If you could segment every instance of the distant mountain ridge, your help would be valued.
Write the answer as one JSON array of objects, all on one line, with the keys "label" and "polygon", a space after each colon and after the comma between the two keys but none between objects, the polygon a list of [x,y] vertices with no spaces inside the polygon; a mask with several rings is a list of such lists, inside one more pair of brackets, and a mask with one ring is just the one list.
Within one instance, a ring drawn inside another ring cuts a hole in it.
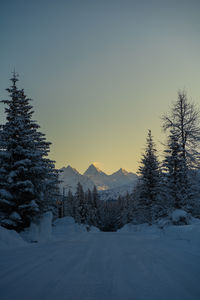
[{"label": "distant mountain ridge", "polygon": [[70,189],[73,194],[76,190],[77,183],[80,182],[86,192],[88,188],[92,190],[95,184],[99,191],[107,191],[111,189],[116,189],[120,190],[119,187],[130,187],[134,186],[136,181],[138,177],[137,175],[131,172],[126,171],[126,170],[121,168],[117,171],[110,175],[108,175],[102,171],[93,164],[91,164],[85,172],[81,174],[75,169],[68,165],[67,167],[63,167],[60,176],[61,183],[60,184],[61,189],[65,188],[65,193]]}]

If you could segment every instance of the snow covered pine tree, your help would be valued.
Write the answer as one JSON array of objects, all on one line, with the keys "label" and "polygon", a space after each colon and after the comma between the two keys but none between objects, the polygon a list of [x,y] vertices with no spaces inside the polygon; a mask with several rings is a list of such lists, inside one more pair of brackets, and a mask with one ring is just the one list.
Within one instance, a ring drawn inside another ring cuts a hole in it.
[{"label": "snow covered pine tree", "polygon": [[160,182],[161,178],[160,174],[159,163],[156,155],[156,151],[152,137],[151,130],[149,130],[147,140],[145,152],[141,161],[141,165],[139,168],[140,180],[139,178],[140,192],[139,209],[143,215],[144,219],[143,221],[147,222],[152,225],[156,217],[157,211],[157,205],[159,197],[160,191]]},{"label": "snow covered pine tree", "polygon": [[75,197],[75,220],[78,224],[85,223],[86,221],[86,209],[85,200],[85,196],[82,185],[78,181]]},{"label": "snow covered pine tree", "polygon": [[53,194],[57,188],[58,178],[58,172],[54,166],[54,161],[47,158],[51,142],[46,142],[45,135],[38,131],[40,126],[32,119],[33,112],[32,107],[29,103],[30,99],[26,97],[23,89],[17,89],[16,82],[18,81],[17,74],[14,72],[11,80],[12,86],[6,90],[10,93],[10,100],[2,100],[1,102],[7,105],[5,109],[6,117],[6,123],[0,127],[0,160],[1,164],[0,171],[0,225],[10,229],[14,229],[18,231],[22,230],[30,225],[31,221],[40,216],[44,212],[50,209],[50,204]]},{"label": "snow covered pine tree", "polygon": [[170,134],[168,138],[168,146],[165,152],[165,158],[163,162],[163,167],[165,179],[164,184],[166,190],[167,200],[168,209],[176,208],[177,209],[183,207],[186,200],[185,197],[186,193],[185,188],[186,188],[185,183],[185,172],[186,174],[185,166],[185,162],[182,153],[182,148],[178,141],[178,137],[175,130],[171,129]]}]

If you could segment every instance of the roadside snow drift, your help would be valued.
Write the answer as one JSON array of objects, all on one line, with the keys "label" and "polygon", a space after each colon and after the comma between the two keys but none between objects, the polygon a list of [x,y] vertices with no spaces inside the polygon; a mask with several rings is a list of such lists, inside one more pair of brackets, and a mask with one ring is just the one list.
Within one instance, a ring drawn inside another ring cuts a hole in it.
[{"label": "roadside snow drift", "polygon": [[[26,244],[25,242],[16,231],[12,230],[8,230],[0,226],[0,249],[12,248],[21,247],[25,246]],[[0,297],[1,299],[1,295],[0,293]],[[1,261],[1,257],[0,259]]]},{"label": "roadside snow drift", "polygon": [[22,238],[28,242],[46,242],[51,240],[52,238],[52,220],[53,216],[51,212],[46,212],[40,219],[37,223],[31,223],[31,226],[21,233]]}]

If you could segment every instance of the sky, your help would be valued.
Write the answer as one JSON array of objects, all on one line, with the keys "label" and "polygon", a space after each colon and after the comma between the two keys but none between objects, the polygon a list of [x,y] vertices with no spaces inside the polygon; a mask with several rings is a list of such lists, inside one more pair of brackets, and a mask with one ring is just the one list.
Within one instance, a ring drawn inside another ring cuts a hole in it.
[{"label": "sky", "polygon": [[[0,0],[0,98],[6,98],[7,94],[5,90],[10,84],[11,73],[15,67],[20,76],[19,87],[24,88],[28,97],[32,98],[35,112],[34,118],[41,127],[41,131],[46,134],[47,140],[52,142],[50,158],[55,160],[57,168],[70,165],[83,173],[91,163],[95,162],[98,167],[109,174],[122,167],[129,171],[136,172],[145,146],[148,129],[151,129],[160,155],[165,134],[161,130],[161,116],[168,111],[172,102],[176,100],[178,90],[185,89],[190,100],[200,105],[200,1],[196,0],[153,1],[149,0],[130,1],[126,0],[82,0],[62,1]],[[0,104],[0,123],[5,122],[4,107]]]}]

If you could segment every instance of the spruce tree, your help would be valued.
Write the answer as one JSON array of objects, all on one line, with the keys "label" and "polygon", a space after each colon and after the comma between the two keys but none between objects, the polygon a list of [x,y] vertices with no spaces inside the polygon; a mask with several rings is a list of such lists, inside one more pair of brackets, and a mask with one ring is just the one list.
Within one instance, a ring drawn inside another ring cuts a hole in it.
[{"label": "spruce tree", "polygon": [[187,172],[186,167],[181,145],[179,144],[179,140],[177,135],[176,130],[171,129],[170,134],[168,140],[168,146],[165,151],[165,158],[163,164],[163,168],[165,176],[165,184],[167,197],[166,201],[169,207],[180,208],[184,206],[188,193],[187,187],[188,187],[187,181],[188,183]]},{"label": "spruce tree", "polygon": [[67,199],[66,216],[68,216],[68,215],[72,217],[74,217],[74,198],[72,193],[70,189],[68,191]]},{"label": "spruce tree", "polygon": [[38,218],[44,212],[50,209],[53,195],[57,189],[58,179],[58,173],[54,166],[54,162],[47,157],[50,150],[50,143],[46,141],[44,133],[39,132],[40,126],[31,118],[34,112],[33,108],[30,104],[31,99],[27,98],[23,89],[18,89],[15,82],[19,81],[15,72],[11,79],[12,85],[7,90],[10,96],[9,100],[0,101],[6,105],[5,111],[6,117],[6,123],[1,125],[0,142],[0,158],[1,162],[0,179],[0,183],[1,189],[0,193],[1,211],[0,224],[11,229],[15,229],[19,231],[30,225],[31,221]]},{"label": "spruce tree", "polygon": [[100,213],[101,215],[101,206],[100,204],[98,192],[96,187],[95,185],[92,191],[92,218],[94,221],[94,226],[98,227],[101,226]]},{"label": "spruce tree", "polygon": [[85,195],[81,184],[78,182],[76,191],[75,196],[75,220],[78,224],[85,223],[86,219],[86,212],[85,199]]},{"label": "spruce tree", "polygon": [[93,202],[92,204],[92,194],[90,189],[89,188],[85,196],[86,213],[86,223],[89,225],[94,225],[94,223],[92,211],[93,207],[92,206]]},{"label": "spruce tree", "polygon": [[141,213],[143,213],[144,221],[146,221],[150,224],[152,224],[156,217],[160,190],[160,172],[159,163],[157,158],[156,151],[152,137],[151,130],[149,130],[147,139],[145,152],[141,160],[141,164],[139,168],[140,182],[140,202],[139,204]]}]

